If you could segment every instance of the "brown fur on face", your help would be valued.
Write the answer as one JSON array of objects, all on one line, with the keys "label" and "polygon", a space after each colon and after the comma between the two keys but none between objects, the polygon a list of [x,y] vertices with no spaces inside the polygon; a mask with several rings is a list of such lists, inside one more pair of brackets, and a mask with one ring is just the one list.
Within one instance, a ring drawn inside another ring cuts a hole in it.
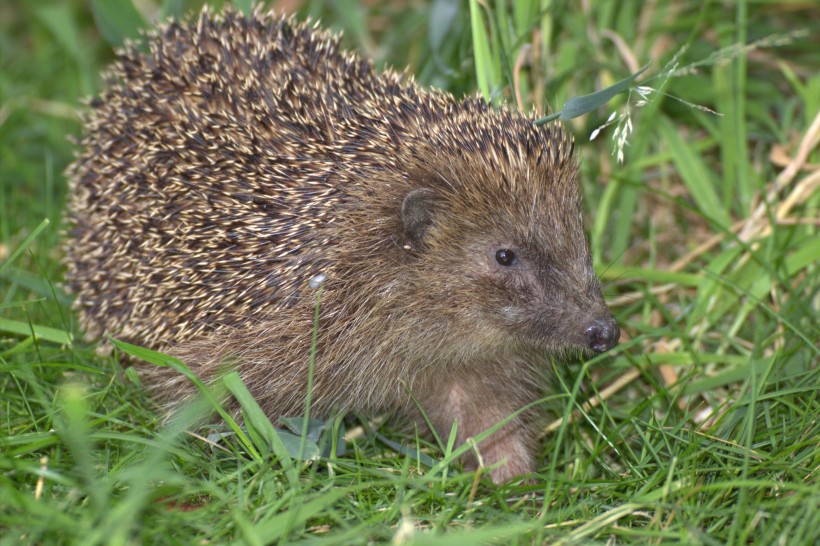
[{"label": "brown fur on face", "polygon": [[[68,172],[73,190],[68,218],[73,225],[66,243],[69,287],[76,293],[81,322],[90,339],[105,334],[171,352],[208,380],[231,361],[270,417],[303,413],[316,297],[310,279],[324,275],[313,401],[315,415],[326,415],[333,409],[393,413],[407,421],[420,421],[409,388],[443,435],[457,419],[462,443],[542,396],[545,351],[605,350],[617,343],[617,326],[603,302],[582,228],[579,190],[571,140],[558,125],[536,128],[525,116],[422,88],[392,71],[375,72],[371,64],[339,49],[338,38],[304,24],[258,12],[247,18],[229,11],[218,16],[205,10],[194,23],[168,25],[149,38],[150,54],[131,48],[121,54],[109,77],[109,87],[88,115],[81,153]],[[478,446],[485,464],[506,463],[492,472],[496,482],[533,470],[539,412],[531,408]],[[188,381],[165,368],[143,367],[147,383],[165,400],[177,402],[192,393]]]}]

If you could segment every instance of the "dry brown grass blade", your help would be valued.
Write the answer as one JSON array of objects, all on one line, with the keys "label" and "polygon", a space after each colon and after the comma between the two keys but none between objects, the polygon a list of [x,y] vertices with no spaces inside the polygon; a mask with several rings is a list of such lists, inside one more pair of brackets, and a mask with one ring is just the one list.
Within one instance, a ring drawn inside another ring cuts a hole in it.
[{"label": "dry brown grass blade", "polygon": [[513,70],[513,84],[517,107],[518,111],[523,112],[524,110],[524,104],[521,92],[521,72],[525,66],[529,66],[531,63],[530,55],[531,47],[529,44],[524,44],[519,51]]},{"label": "dry brown grass blade", "polygon": [[608,30],[601,31],[602,36],[607,38],[613,42],[621,57],[625,63],[630,73],[635,73],[639,71],[641,67],[634,52],[630,48],[622,37],[614,31]]},{"label": "dry brown grass blade", "polygon": [[[746,225],[738,235],[741,241],[748,242],[760,235],[767,234],[770,230],[769,221],[767,216],[768,204],[774,203],[782,189],[791,183],[806,163],[809,155],[817,146],[820,141],[820,113],[818,113],[802,138],[796,154],[793,159],[781,172],[776,178],[766,196],[765,201],[759,203],[747,220]],[[804,185],[798,184],[795,189],[799,190],[792,200],[788,198],[777,207],[776,218],[785,217],[793,206],[801,202],[801,196],[804,200],[811,194],[810,190],[816,187],[816,182],[811,182],[815,177],[809,176],[810,183]]]}]

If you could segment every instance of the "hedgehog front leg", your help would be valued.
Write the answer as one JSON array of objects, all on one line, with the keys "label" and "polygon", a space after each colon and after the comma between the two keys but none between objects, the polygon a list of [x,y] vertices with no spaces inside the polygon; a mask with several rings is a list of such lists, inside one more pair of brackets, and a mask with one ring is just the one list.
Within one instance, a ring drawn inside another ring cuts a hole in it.
[{"label": "hedgehog front leg", "polygon": [[[457,444],[461,445],[502,421],[530,402],[538,399],[539,391],[534,386],[525,389],[501,377],[475,374],[463,376],[438,390],[434,399],[428,399],[428,407],[422,406],[428,413],[440,437],[446,438],[452,428],[453,423],[457,422]],[[527,409],[475,446],[479,455],[472,451],[464,457],[465,466],[475,468],[480,464],[486,467],[493,467],[489,474],[497,485],[515,477],[535,471],[539,418],[539,413],[533,409]]]}]

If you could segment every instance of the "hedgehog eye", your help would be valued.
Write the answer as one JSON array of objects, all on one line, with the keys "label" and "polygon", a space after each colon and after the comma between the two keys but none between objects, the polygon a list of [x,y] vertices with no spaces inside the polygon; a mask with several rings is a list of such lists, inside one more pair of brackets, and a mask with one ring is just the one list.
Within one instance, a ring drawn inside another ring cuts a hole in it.
[{"label": "hedgehog eye", "polygon": [[496,252],[495,256],[497,263],[501,265],[506,267],[514,265],[518,263],[518,259],[514,251],[507,249],[500,249]]}]

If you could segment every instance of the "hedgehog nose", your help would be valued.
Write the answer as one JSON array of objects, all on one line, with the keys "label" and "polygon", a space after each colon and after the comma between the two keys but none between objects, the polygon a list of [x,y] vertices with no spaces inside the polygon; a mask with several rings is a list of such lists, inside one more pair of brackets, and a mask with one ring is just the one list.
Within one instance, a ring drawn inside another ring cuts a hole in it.
[{"label": "hedgehog nose", "polygon": [[617,323],[612,316],[604,318],[598,318],[588,326],[585,332],[587,337],[587,343],[588,347],[597,353],[605,352],[617,345],[620,335],[620,331]]}]

